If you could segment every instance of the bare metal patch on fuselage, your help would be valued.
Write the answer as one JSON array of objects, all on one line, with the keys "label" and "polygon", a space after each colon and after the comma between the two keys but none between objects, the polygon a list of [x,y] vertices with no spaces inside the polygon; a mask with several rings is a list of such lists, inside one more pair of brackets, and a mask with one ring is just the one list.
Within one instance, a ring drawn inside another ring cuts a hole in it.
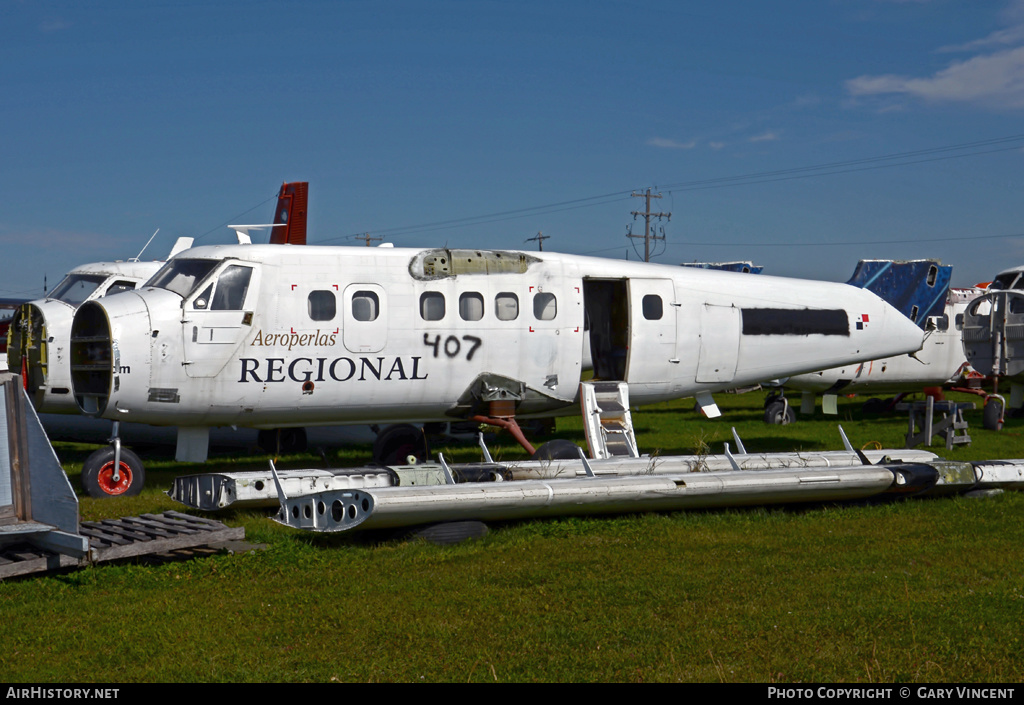
[{"label": "bare metal patch on fuselage", "polygon": [[148,401],[152,402],[171,403],[175,404],[180,403],[180,396],[177,388],[149,388]]},{"label": "bare metal patch on fuselage", "polygon": [[850,336],[849,318],[846,311],[841,309],[791,309],[769,308],[742,308],[742,334],[755,336],[776,335],[796,336],[817,335],[829,335]]},{"label": "bare metal patch on fuselage", "polygon": [[410,275],[417,280],[432,280],[462,275],[515,274],[525,273],[531,265],[542,260],[524,253],[506,251],[456,249],[434,249],[420,252],[410,261],[409,268]]}]

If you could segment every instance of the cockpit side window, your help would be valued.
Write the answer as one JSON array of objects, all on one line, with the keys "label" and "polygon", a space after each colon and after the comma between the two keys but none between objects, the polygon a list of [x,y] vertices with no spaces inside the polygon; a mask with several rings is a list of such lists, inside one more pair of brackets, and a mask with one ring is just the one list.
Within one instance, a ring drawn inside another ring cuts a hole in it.
[{"label": "cockpit side window", "polygon": [[238,265],[231,265],[221,272],[217,282],[211,307],[212,310],[241,310],[244,304],[252,273],[252,268]]},{"label": "cockpit side window", "polygon": [[221,262],[216,260],[172,259],[147,282],[145,286],[166,289],[175,293],[184,298],[191,294],[198,285]]}]

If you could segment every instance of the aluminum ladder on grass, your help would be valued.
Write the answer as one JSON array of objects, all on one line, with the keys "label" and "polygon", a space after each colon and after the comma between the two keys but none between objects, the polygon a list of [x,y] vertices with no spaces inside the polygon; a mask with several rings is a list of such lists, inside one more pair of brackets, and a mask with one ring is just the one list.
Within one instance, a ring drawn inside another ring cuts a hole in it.
[{"label": "aluminum ladder on grass", "polygon": [[604,459],[615,456],[639,458],[629,405],[628,385],[624,382],[612,381],[587,381],[581,383],[581,401],[585,432],[592,459]]}]

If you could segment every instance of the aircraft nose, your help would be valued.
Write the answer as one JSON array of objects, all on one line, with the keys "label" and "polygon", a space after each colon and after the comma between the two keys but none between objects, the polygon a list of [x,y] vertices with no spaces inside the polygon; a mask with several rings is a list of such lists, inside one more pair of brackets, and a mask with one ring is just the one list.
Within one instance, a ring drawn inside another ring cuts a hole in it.
[{"label": "aircraft nose", "polygon": [[122,337],[129,335],[145,336],[150,326],[147,308],[139,297],[127,292],[120,295],[83,304],[76,313],[71,327],[70,355],[72,387],[76,402],[83,413],[90,416],[102,416],[120,387],[120,375],[125,369],[121,359]]}]

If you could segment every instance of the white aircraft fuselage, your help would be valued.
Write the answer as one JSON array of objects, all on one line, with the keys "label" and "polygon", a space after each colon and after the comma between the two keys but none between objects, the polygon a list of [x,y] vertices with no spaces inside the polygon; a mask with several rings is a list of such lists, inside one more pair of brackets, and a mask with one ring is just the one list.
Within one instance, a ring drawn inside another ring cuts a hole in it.
[{"label": "white aircraft fuselage", "polygon": [[545,415],[576,404],[581,377],[590,369],[596,378],[627,381],[632,403],[645,404],[914,351],[921,347],[923,331],[873,293],[844,284],[729,273],[545,252],[260,245],[194,247],[174,258],[142,289],[84,304],[74,318],[71,343],[73,389],[77,403],[85,413],[114,420],[189,427],[236,425],[263,428],[351,423],[446,420],[476,416]]}]

